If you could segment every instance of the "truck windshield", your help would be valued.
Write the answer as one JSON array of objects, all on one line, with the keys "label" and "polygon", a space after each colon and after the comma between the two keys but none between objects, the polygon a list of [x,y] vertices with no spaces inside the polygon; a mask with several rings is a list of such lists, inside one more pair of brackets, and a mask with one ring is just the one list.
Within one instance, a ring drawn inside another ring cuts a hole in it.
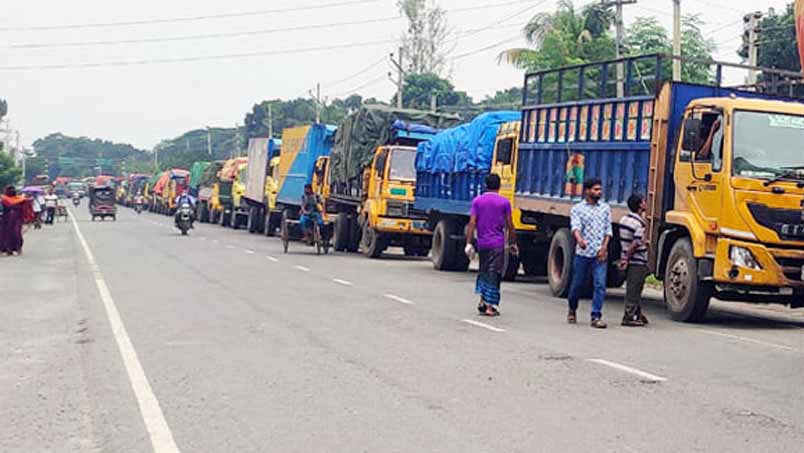
[{"label": "truck windshield", "polygon": [[733,175],[739,176],[768,179],[779,178],[804,179],[804,155],[801,151],[801,145],[804,141],[804,116],[763,112],[737,111],[734,118],[733,149]]},{"label": "truck windshield", "polygon": [[389,179],[393,180],[402,181],[408,180],[411,181],[415,181],[416,177],[415,167],[416,149],[398,148],[394,148],[391,153]]}]

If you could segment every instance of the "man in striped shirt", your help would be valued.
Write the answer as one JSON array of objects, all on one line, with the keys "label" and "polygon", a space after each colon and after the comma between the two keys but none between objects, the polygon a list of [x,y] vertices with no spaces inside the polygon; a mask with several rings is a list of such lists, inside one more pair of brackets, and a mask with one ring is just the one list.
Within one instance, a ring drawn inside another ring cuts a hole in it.
[{"label": "man in striped shirt", "polygon": [[647,318],[642,314],[641,305],[641,296],[648,273],[647,261],[648,257],[648,249],[645,240],[645,233],[646,223],[644,216],[646,205],[644,197],[638,194],[633,194],[628,200],[628,206],[631,212],[622,217],[619,222],[619,228],[621,248],[621,259],[619,264],[621,269],[626,271],[626,292],[624,317],[622,322],[622,326],[645,326],[648,322]]}]

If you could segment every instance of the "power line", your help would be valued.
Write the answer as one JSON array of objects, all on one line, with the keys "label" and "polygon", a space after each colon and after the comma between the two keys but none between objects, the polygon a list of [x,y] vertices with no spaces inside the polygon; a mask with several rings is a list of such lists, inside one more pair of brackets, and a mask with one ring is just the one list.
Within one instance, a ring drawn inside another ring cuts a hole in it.
[{"label": "power line", "polygon": [[99,46],[133,44],[169,42],[210,39],[231,38],[270,34],[291,31],[296,31],[376,23],[387,22],[402,19],[402,16],[388,17],[351,21],[320,24],[304,25],[280,28],[243,31],[165,37],[158,37],[118,40],[107,40],[85,41],[54,43],[13,43],[7,47],[16,49],[27,48],[79,47],[88,46]]},{"label": "power line", "polygon": [[81,69],[111,67],[137,66],[155,64],[208,61],[278,55],[300,53],[307,53],[348,48],[366,47],[396,42],[396,40],[383,40],[363,42],[301,48],[225,54],[201,56],[162,58],[104,62],[32,65],[22,65],[0,66],[0,71],[6,71],[64,69]]},{"label": "power line", "polygon": [[341,98],[341,97],[353,94],[363,89],[376,84],[380,82],[385,80],[387,74],[384,74],[363,84],[350,90],[346,91],[340,93],[335,95],[336,98]]},{"label": "power line", "polygon": [[517,40],[521,38],[519,34],[515,36],[507,38],[503,40],[487,46],[457,55],[452,58],[453,61],[460,59],[498,47],[501,45]]},{"label": "power line", "polygon": [[250,11],[231,13],[165,18],[146,19],[99,23],[68,24],[58,25],[10,26],[0,27],[0,31],[4,32],[13,31],[32,31],[53,30],[84,29],[143,25],[198,21],[217,19],[268,15],[278,13],[303,11],[371,3],[375,3],[381,0],[349,0],[343,1],[297,7]]}]

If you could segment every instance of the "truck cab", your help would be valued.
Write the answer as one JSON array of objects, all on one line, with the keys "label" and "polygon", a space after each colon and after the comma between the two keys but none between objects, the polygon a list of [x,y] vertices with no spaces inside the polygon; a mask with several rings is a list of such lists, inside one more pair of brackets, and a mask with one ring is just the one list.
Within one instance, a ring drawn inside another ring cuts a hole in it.
[{"label": "truck cab", "polygon": [[696,320],[703,317],[711,297],[727,300],[786,303],[795,307],[804,306],[804,157],[799,149],[804,140],[804,103],[739,97],[697,98],[685,110],[682,129],[674,160],[675,208],[666,213],[666,224],[660,240],[659,271],[664,278],[665,294],[671,313],[684,320]]},{"label": "truck cab", "polygon": [[422,213],[418,214],[414,209],[416,177],[415,161],[416,157],[416,146],[389,145],[377,147],[371,165],[365,168],[362,179],[364,200],[359,213],[359,221],[362,226],[361,245],[366,256],[378,258],[388,246],[403,247],[407,256],[426,256],[429,250],[431,232],[427,227],[426,216]]}]

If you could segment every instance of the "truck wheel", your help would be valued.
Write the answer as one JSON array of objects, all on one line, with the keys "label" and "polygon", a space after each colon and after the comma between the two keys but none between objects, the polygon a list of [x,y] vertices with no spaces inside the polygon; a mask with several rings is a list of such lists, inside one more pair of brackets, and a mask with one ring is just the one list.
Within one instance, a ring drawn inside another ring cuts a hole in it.
[{"label": "truck wheel", "polygon": [[574,254],[574,242],[568,229],[562,228],[554,234],[550,244],[547,267],[548,281],[552,294],[556,297],[567,297],[572,276],[572,262]]},{"label": "truck wheel", "polygon": [[520,265],[520,260],[519,256],[506,252],[507,258],[505,261],[506,268],[504,270],[502,277],[504,281],[511,282],[515,281],[516,277],[517,277]]},{"label": "truck wheel", "polygon": [[373,258],[379,258],[382,254],[385,248],[383,235],[370,226],[367,222],[363,229],[363,233],[361,243],[363,253],[366,257]]},{"label": "truck wheel", "polygon": [[362,231],[356,217],[351,215],[348,217],[349,221],[348,223],[349,227],[349,239],[347,247],[347,252],[354,253],[358,252],[360,245],[362,235]]},{"label": "truck wheel", "polygon": [[432,241],[432,261],[435,269],[445,271],[467,271],[469,262],[462,249],[460,242],[452,238],[457,232],[457,227],[454,222],[445,219],[438,222],[434,231]]},{"label": "truck wheel", "polygon": [[238,215],[236,211],[232,211],[230,215],[230,225],[233,230],[238,230],[240,226],[240,215]]},{"label": "truck wheel", "polygon": [[345,251],[347,250],[350,238],[350,224],[348,214],[341,212],[336,217],[334,228],[334,251]]},{"label": "truck wheel", "polygon": [[665,271],[664,284],[664,297],[672,319],[685,322],[701,322],[705,317],[714,289],[711,283],[698,280],[697,262],[693,254],[692,246],[688,238],[682,238],[675,242],[671,249]]}]

